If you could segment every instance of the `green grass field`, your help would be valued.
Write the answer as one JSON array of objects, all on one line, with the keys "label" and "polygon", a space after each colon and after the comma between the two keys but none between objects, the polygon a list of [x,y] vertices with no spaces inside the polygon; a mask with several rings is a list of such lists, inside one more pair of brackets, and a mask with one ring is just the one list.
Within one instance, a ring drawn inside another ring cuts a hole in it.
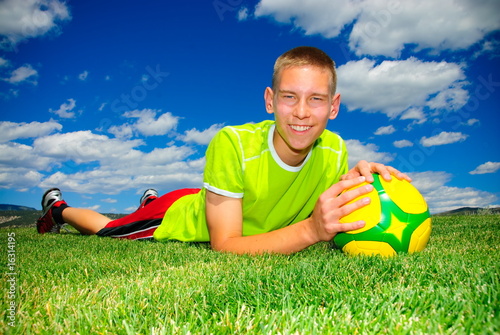
[{"label": "green grass field", "polygon": [[325,242],[293,255],[238,256],[213,252],[204,244],[160,243],[116,240],[107,238],[87,237],[74,234],[38,235],[33,228],[1,228],[0,232],[3,249],[4,281],[0,313],[0,334],[335,334],[500,334],[500,215],[439,216],[434,218],[431,239],[427,248],[417,255],[402,255],[388,259],[376,257],[350,257],[330,248]]}]

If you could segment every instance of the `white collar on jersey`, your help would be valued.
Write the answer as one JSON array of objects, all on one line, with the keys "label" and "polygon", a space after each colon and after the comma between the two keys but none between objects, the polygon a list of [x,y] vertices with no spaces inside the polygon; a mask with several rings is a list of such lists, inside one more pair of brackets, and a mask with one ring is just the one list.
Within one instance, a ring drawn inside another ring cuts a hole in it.
[{"label": "white collar on jersey", "polygon": [[271,154],[276,163],[285,170],[291,172],[299,172],[309,159],[312,153],[311,149],[302,163],[301,165],[297,166],[291,166],[283,162],[277,153],[274,146],[273,141],[273,137],[275,128],[275,124],[272,124],[270,128],[269,127],[268,140],[268,145],[270,149]]}]

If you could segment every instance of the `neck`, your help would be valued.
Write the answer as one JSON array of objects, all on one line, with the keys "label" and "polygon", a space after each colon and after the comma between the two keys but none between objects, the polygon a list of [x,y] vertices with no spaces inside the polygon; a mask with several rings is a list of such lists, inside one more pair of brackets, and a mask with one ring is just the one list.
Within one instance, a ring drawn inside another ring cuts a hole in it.
[{"label": "neck", "polygon": [[277,129],[275,128],[273,136],[273,144],[276,152],[282,161],[286,164],[290,166],[295,167],[299,166],[303,163],[306,158],[312,147],[312,146],[302,150],[297,150],[289,146],[285,141],[281,140],[280,134],[279,134]]}]

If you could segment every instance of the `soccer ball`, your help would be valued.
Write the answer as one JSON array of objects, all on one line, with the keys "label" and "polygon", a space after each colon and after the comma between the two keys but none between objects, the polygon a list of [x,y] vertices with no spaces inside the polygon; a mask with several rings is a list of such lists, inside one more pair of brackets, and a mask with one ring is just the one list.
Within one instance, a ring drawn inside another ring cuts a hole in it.
[{"label": "soccer ball", "polygon": [[[363,197],[369,197],[372,203],[363,207],[342,218],[340,222],[345,223],[363,220],[367,223],[362,229],[337,234],[333,240],[333,245],[348,254],[356,255],[360,254],[369,255],[394,256],[398,253],[413,253],[423,250],[427,245],[431,231],[431,219],[426,201],[417,189],[406,180],[398,180],[394,176],[390,182],[386,181],[377,174],[373,174],[374,180],[372,184],[374,188],[371,192],[351,201],[353,202]],[[364,183],[353,188],[367,184]]]}]

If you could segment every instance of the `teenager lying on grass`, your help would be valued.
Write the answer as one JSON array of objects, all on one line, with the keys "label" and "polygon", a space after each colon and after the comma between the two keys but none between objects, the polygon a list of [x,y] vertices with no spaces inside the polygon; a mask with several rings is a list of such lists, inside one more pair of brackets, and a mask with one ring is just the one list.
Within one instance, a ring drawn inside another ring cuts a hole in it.
[{"label": "teenager lying on grass", "polygon": [[299,251],[320,241],[330,241],[337,233],[358,229],[364,226],[364,222],[339,223],[340,218],[369,203],[369,198],[363,198],[351,204],[347,202],[371,191],[372,186],[368,185],[339,195],[343,191],[364,181],[373,182],[372,173],[378,173],[387,181],[393,176],[411,181],[408,176],[389,166],[361,161],[352,169],[348,170],[346,146],[340,136],[325,129],[328,121],[336,118],[340,104],[340,94],[336,93],[336,73],[334,61],[321,50],[311,47],[297,47],[281,55],[275,63],[271,87],[266,87],[264,95],[266,112],[274,115],[275,121],[264,121],[260,123],[225,127],[214,137],[207,149],[203,188],[177,190],[159,197],[154,190],[147,190],[141,200],[141,205],[137,211],[120,219],[112,220],[92,210],[69,207],[63,199],[59,189],[47,190],[42,199],[43,214],[36,224],[39,233],[58,232],[64,223],[68,223],[82,233],[121,238],[210,242],[213,249],[219,251],[254,254],[267,252],[288,254]]}]

